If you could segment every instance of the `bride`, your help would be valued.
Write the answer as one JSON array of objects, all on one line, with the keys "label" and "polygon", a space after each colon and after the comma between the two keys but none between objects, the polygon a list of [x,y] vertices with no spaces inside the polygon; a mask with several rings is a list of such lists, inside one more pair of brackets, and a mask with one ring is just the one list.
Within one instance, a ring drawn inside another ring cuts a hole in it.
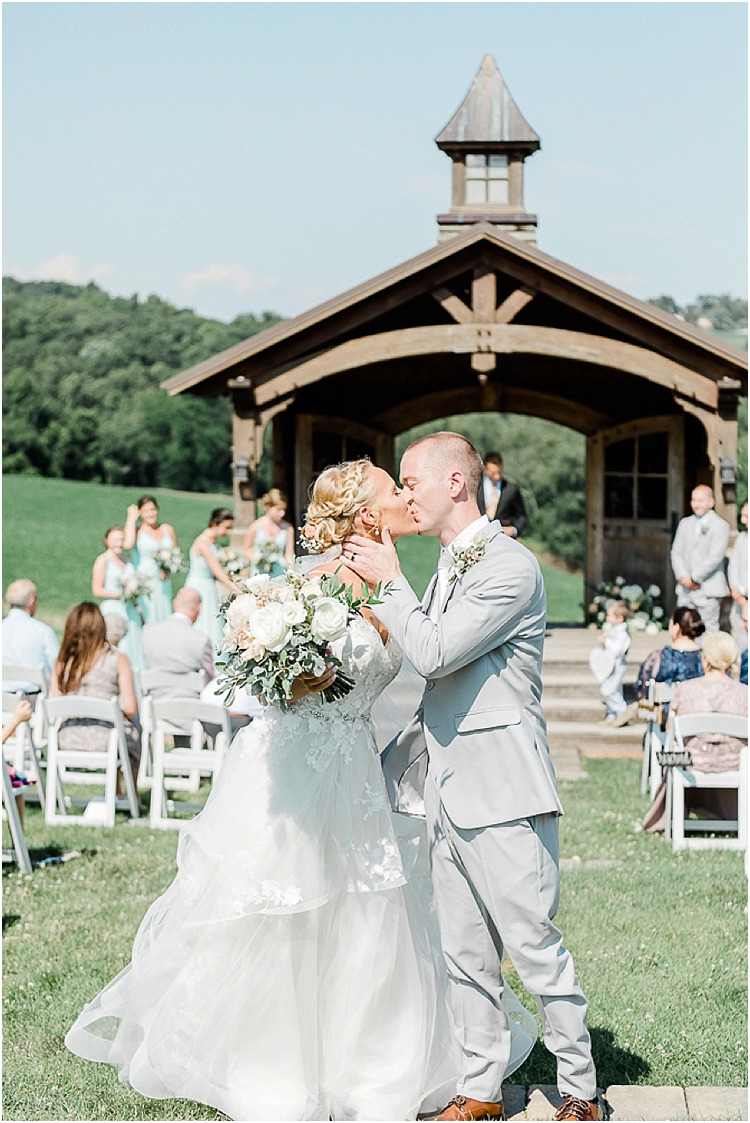
[{"label": "bride", "polygon": [[[296,681],[293,703],[285,713],[272,706],[238,733],[203,811],[181,829],[174,882],[149,909],[136,936],[131,962],[82,1012],[64,1040],[69,1049],[85,1058],[118,1066],[121,1079],[148,1098],[185,1098],[210,1105],[236,1120],[405,1120],[446,1103],[462,1070],[449,1015],[446,971],[430,906],[422,824],[393,815],[388,808],[370,717],[373,705],[400,668],[401,654],[373,617],[356,616],[333,649],[356,684],[346,698],[327,704],[320,693],[332,676]],[[341,564],[339,544],[352,530],[378,537],[381,519],[396,537],[417,531],[404,499],[386,472],[361,459],[325,470],[314,486],[304,530],[314,549],[326,552],[311,573],[334,572],[358,588],[358,578]],[[525,1060],[537,1035],[534,1020],[508,991],[502,999],[514,1030],[511,1071]]]}]

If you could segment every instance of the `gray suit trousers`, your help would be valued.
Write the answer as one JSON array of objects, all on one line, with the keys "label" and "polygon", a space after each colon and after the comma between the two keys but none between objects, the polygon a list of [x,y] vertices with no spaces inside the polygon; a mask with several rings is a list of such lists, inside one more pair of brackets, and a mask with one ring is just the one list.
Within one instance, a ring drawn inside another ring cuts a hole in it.
[{"label": "gray suit trousers", "polygon": [[477,829],[460,829],[449,820],[428,770],[425,800],[435,899],[448,972],[456,1033],[464,1054],[464,1074],[456,1093],[485,1102],[498,1102],[510,1052],[510,1026],[500,1004],[504,985],[501,970],[502,957],[508,954],[526,990],[538,999],[546,1047],[557,1057],[559,1090],[587,1100],[596,1096],[596,1076],[587,1024],[587,1003],[577,979],[571,955],[562,944],[562,934],[553,923],[559,900],[558,815],[547,814]]}]

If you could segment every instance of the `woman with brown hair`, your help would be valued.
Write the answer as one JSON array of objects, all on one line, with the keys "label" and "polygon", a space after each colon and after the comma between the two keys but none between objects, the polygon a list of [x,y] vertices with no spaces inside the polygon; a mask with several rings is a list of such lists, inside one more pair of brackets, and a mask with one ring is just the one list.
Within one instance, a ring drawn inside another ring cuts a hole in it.
[{"label": "woman with brown hair", "polygon": [[[53,668],[50,693],[52,697],[71,694],[108,699],[117,696],[123,713],[127,746],[134,773],[137,768],[140,756],[140,734],[137,724],[137,704],[131,667],[126,655],[110,646],[107,641],[105,620],[98,606],[91,602],[83,602],[72,609],[67,618],[60,652]],[[103,751],[106,747],[111,726],[91,718],[63,722],[59,732],[59,744],[62,749],[80,751]]]}]

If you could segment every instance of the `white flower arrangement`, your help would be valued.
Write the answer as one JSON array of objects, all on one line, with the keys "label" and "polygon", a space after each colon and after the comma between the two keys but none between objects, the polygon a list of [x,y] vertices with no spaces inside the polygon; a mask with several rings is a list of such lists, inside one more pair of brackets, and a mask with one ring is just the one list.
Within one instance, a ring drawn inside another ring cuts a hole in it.
[{"label": "white flower arrangement", "polygon": [[252,551],[251,560],[257,571],[261,574],[270,574],[275,564],[287,569],[287,565],[284,553],[278,547],[273,541],[266,541]]},{"label": "white flower arrangement", "polygon": [[[368,606],[381,603],[380,586],[373,595],[359,597],[335,575],[325,574],[311,578],[290,570],[285,575],[271,578],[265,573],[248,578],[221,608],[226,620],[222,649],[216,661],[219,671],[217,692],[230,704],[237,689],[242,688],[257,696],[262,704],[287,710],[294,680],[302,674],[322,675],[329,663],[341,668],[341,662],[329,653],[329,645],[344,634],[350,620]],[[334,701],[348,694],[355,682],[339,670],[332,686],[322,693],[325,701]]]},{"label": "white flower arrangement", "polygon": [[588,606],[589,624],[601,630],[605,624],[607,612],[611,605],[617,601],[624,601],[632,612],[628,624],[630,631],[643,631],[650,635],[656,635],[664,626],[665,609],[657,601],[661,596],[661,588],[653,583],[646,589],[635,583],[629,585],[623,577],[617,577],[614,582],[602,582],[597,585],[591,602]]},{"label": "white flower arrangement", "polygon": [[452,559],[448,578],[449,584],[453,584],[471,568],[481,560],[486,550],[487,540],[484,535],[478,533],[467,546],[455,548],[449,547]]},{"label": "white flower arrangement", "polygon": [[155,550],[153,554],[154,561],[160,570],[167,575],[171,575],[181,571],[184,567],[184,563],[183,556],[179,548],[171,546],[162,546]]},{"label": "white flower arrangement", "polygon": [[238,579],[249,566],[249,561],[243,554],[231,547],[219,547],[217,550],[217,559],[220,565],[229,578]]},{"label": "white flower arrangement", "polygon": [[122,600],[126,603],[134,604],[138,608],[138,603],[141,597],[150,594],[151,590],[151,582],[147,576],[139,569],[125,571],[121,576],[120,581],[122,592]]}]

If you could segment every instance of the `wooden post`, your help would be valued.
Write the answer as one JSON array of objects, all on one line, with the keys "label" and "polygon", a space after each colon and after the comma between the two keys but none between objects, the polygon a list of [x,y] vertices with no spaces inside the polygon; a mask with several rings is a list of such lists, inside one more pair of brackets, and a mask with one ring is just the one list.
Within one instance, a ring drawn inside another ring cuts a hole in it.
[{"label": "wooden post", "polygon": [[[235,534],[245,530],[256,517],[257,468],[260,457],[258,444],[262,453],[262,430],[258,423],[258,416],[255,408],[252,387],[245,378],[230,380],[229,387],[232,400],[233,416],[233,497],[235,524]],[[238,465],[247,461],[248,480],[238,479]]]}]

